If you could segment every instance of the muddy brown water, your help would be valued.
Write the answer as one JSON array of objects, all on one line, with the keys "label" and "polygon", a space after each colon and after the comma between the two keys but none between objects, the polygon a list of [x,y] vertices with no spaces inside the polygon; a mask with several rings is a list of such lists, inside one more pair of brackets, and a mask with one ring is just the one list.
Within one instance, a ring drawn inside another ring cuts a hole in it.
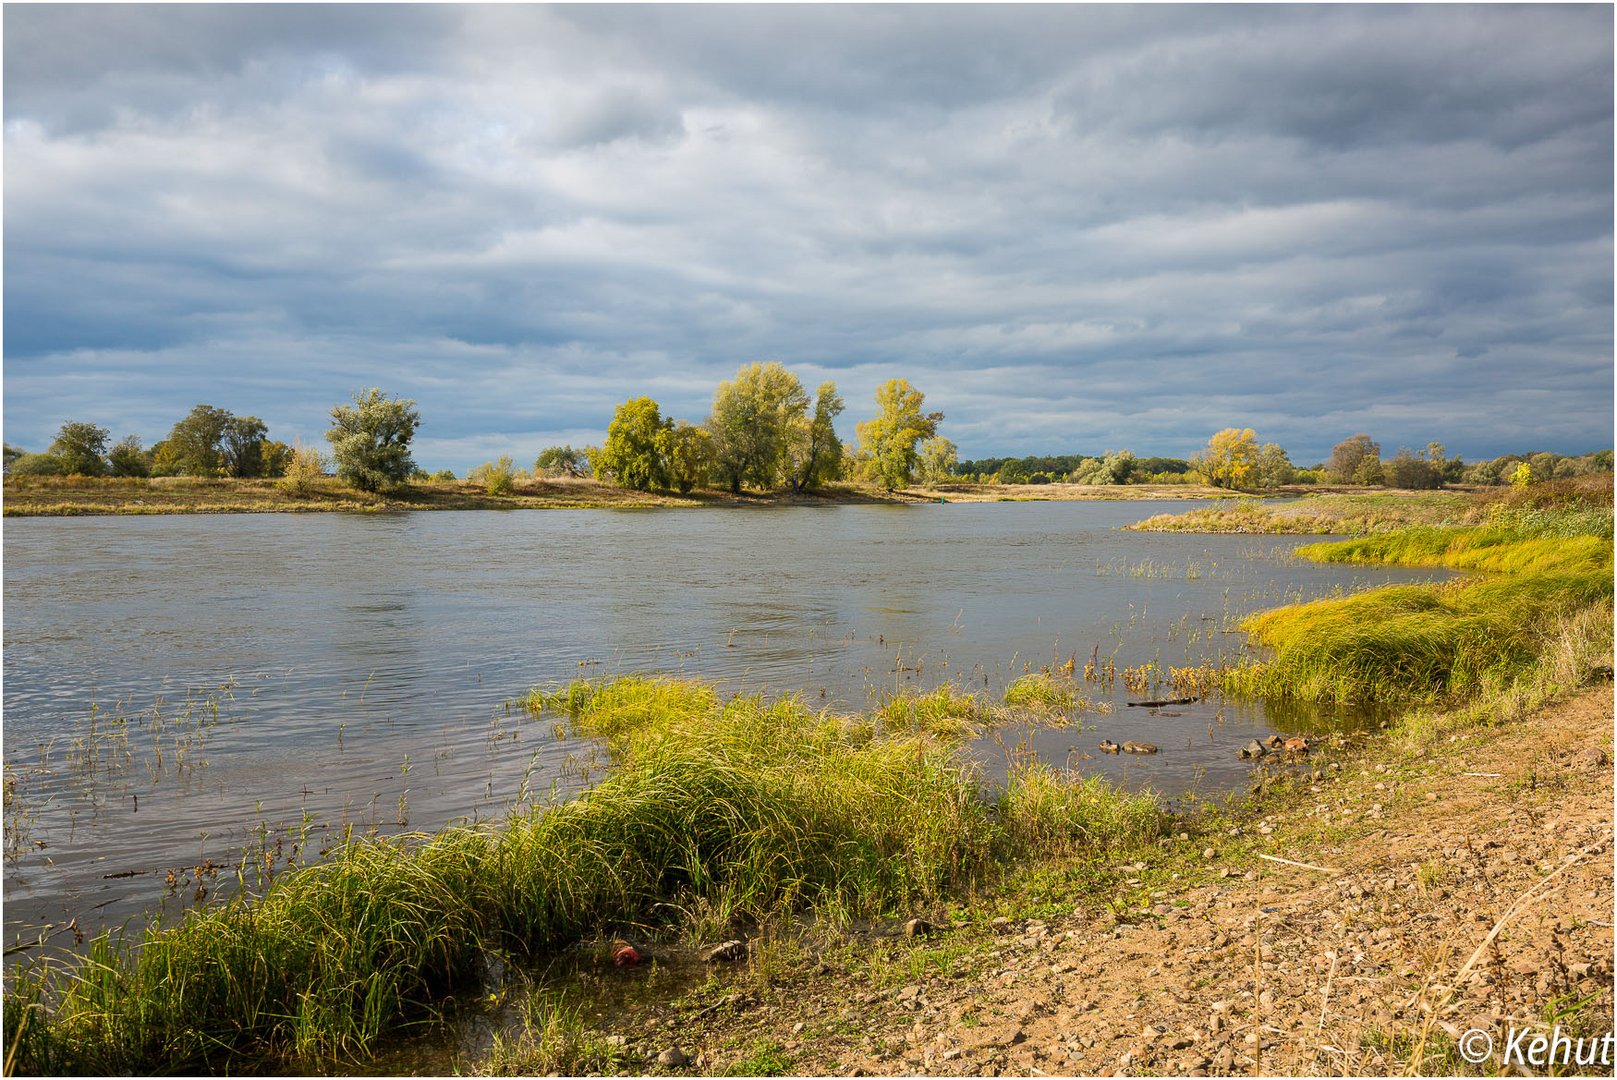
[{"label": "muddy brown water", "polygon": [[[854,710],[897,690],[952,681],[994,696],[1026,669],[1097,656],[1123,666],[1192,664],[1240,650],[1234,622],[1253,609],[1387,583],[1441,579],[1443,572],[1323,566],[1294,558],[1298,538],[1128,533],[1118,526],[1195,502],[1061,502],[702,510],[480,512],[9,519],[4,530],[5,937],[7,946],[158,916],[230,889],[246,852],[248,881],[355,833],[430,830],[582,789],[605,768],[597,751],[511,705],[533,686],[627,672],[667,672],[714,680],[726,689],[801,693],[810,703]],[[1005,728],[973,748],[990,782],[1014,750],[1173,796],[1238,788],[1249,772],[1235,751],[1250,738],[1318,721],[1291,715],[1273,724],[1260,707],[1201,702],[1152,710],[1131,708],[1121,681],[1109,692],[1086,690],[1114,708],[1065,725]],[[1100,739],[1152,741],[1161,752],[1144,757],[1099,754]]]}]

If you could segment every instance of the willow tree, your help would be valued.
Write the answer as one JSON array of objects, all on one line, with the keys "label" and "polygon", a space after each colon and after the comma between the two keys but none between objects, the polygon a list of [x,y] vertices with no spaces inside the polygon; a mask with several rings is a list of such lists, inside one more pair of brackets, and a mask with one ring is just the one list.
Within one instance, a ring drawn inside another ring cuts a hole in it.
[{"label": "willow tree", "polygon": [[331,412],[332,427],[324,435],[331,444],[338,477],[360,490],[375,491],[401,484],[410,476],[415,466],[410,451],[410,443],[421,422],[413,400],[390,397],[377,387],[356,393],[353,405],[336,405]]},{"label": "willow tree", "polygon": [[790,478],[794,491],[813,490],[842,476],[843,446],[835,431],[833,420],[844,411],[844,403],[833,382],[828,381],[821,384],[817,391],[813,416],[799,418],[787,439]]},{"label": "willow tree", "polygon": [[672,424],[662,417],[657,401],[643,396],[620,404],[609,427],[596,466],[598,470],[611,474],[621,486],[638,490],[667,487],[669,482],[666,439]]},{"label": "willow tree", "polygon": [[917,446],[921,440],[933,437],[943,417],[941,412],[923,413],[924,394],[902,379],[892,379],[878,389],[875,396],[878,412],[875,417],[858,425],[857,430],[862,449],[870,455],[870,470],[875,479],[889,490],[907,486],[912,480],[918,457]]},{"label": "willow tree", "polygon": [[767,489],[775,486],[787,473],[790,434],[807,412],[809,400],[797,377],[777,362],[744,365],[733,380],[719,385],[706,426],[711,435],[715,470],[733,493],[739,493],[744,484]]}]

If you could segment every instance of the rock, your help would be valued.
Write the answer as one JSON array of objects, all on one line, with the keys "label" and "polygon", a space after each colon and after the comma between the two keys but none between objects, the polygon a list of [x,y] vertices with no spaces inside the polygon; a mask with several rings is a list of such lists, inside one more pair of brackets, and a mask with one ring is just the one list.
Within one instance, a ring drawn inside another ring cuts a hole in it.
[{"label": "rock", "polygon": [[1159,748],[1153,744],[1131,740],[1123,743],[1121,749],[1132,754],[1155,754],[1159,752]]},{"label": "rock", "polygon": [[628,1044],[627,1038],[622,1035],[615,1034],[604,1037],[604,1042],[609,1046],[619,1049],[626,1049]]},{"label": "rock", "polygon": [[936,929],[934,925],[922,918],[913,918],[904,923],[903,930],[906,937],[913,938],[925,937],[933,933]]},{"label": "rock", "polygon": [[656,1059],[659,1065],[676,1068],[685,1066],[690,1063],[690,1058],[682,1049],[675,1047],[660,1052]]},{"label": "rock", "polygon": [[895,999],[898,1003],[907,1003],[915,1001],[921,995],[921,988],[919,984],[911,984],[904,987],[897,992]]},{"label": "rock", "polygon": [[1099,743],[1099,748],[1102,752],[1110,754],[1117,754],[1122,749],[1118,744],[1109,740],[1104,739]]},{"label": "rock", "polygon": [[1263,740],[1263,745],[1270,750],[1279,750],[1283,748],[1285,744],[1285,739],[1278,734],[1274,734]]},{"label": "rock", "polygon": [[712,947],[703,953],[702,959],[708,963],[731,962],[737,962],[746,958],[748,950],[745,942],[738,940],[728,940]]},{"label": "rock", "polygon": [[1309,749],[1308,741],[1303,737],[1297,736],[1284,739],[1283,748],[1285,752],[1299,755],[1308,753]]},{"label": "rock", "polygon": [[1608,761],[1607,756],[1600,747],[1591,747],[1582,751],[1579,756],[1587,767],[1597,769],[1606,767]]},{"label": "rock", "polygon": [[1215,859],[1217,853],[1214,848],[1209,847],[1203,850],[1202,857],[1207,860]]},{"label": "rock", "polygon": [[1254,759],[1262,757],[1266,755],[1267,751],[1263,744],[1254,739],[1241,749],[1238,756],[1243,759]]},{"label": "rock", "polygon": [[619,942],[615,947],[613,954],[613,963],[620,968],[636,967],[642,960],[642,955],[631,945]]}]

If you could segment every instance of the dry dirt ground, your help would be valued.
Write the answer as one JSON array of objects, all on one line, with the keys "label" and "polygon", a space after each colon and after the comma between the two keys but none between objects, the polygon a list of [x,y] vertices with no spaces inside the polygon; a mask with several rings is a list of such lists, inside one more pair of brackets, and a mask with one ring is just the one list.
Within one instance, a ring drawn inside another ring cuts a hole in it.
[{"label": "dry dirt ground", "polygon": [[[679,1000],[611,1020],[629,1072],[984,1075],[1260,1074],[1333,1075],[1404,1073],[1417,1055],[1425,1073],[1495,1073],[1510,1026],[1599,1037],[1613,1030],[1613,696],[1608,685],[1503,727],[1465,732],[1414,750],[1375,745],[1311,767],[1298,785],[1210,835],[1173,837],[1160,858],[1115,868],[1123,884],[1146,886],[1142,902],[1081,902],[1053,915],[961,919],[917,942],[897,937],[881,947],[881,963],[828,952],[797,965],[761,949]],[[1496,1041],[1492,1063],[1470,1065],[1457,1054],[1457,1039],[1475,1027]],[[679,1068],[657,1063],[671,1049],[691,1059]],[[1611,1066],[1561,1069],[1611,1075]]]}]

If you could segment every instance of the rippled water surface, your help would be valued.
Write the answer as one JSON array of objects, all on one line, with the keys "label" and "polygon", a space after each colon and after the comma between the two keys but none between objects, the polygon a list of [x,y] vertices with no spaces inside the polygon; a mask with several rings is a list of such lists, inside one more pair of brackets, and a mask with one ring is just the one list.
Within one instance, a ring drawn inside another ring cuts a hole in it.
[{"label": "rippled water surface", "polygon": [[[1184,664],[1239,649],[1233,623],[1251,609],[1394,581],[1433,580],[1440,572],[1322,566],[1294,559],[1295,538],[1124,533],[1117,526],[1194,503],[1059,502],[749,509],[11,519],[4,526],[4,738],[7,779],[5,918],[8,944],[76,923],[83,930],[191,902],[232,882],[245,849],[270,869],[335,841],[343,830],[395,832],[496,814],[599,775],[590,750],[507,704],[537,684],[621,672],[680,672],[720,681],[728,688],[803,693],[811,702],[854,709],[902,687],[956,681],[994,695],[1027,667],[1109,656],[1119,665]],[[977,749],[991,775],[1006,746],[1026,745],[1054,761],[1172,792],[1233,787],[1246,774],[1234,748],[1271,726],[1260,711],[1207,703],[1150,711],[1128,708],[1119,685],[1113,711],[1066,727],[1006,730]],[[1100,738],[1149,740],[1162,748],[1152,757],[1110,757],[1094,751]]]}]

